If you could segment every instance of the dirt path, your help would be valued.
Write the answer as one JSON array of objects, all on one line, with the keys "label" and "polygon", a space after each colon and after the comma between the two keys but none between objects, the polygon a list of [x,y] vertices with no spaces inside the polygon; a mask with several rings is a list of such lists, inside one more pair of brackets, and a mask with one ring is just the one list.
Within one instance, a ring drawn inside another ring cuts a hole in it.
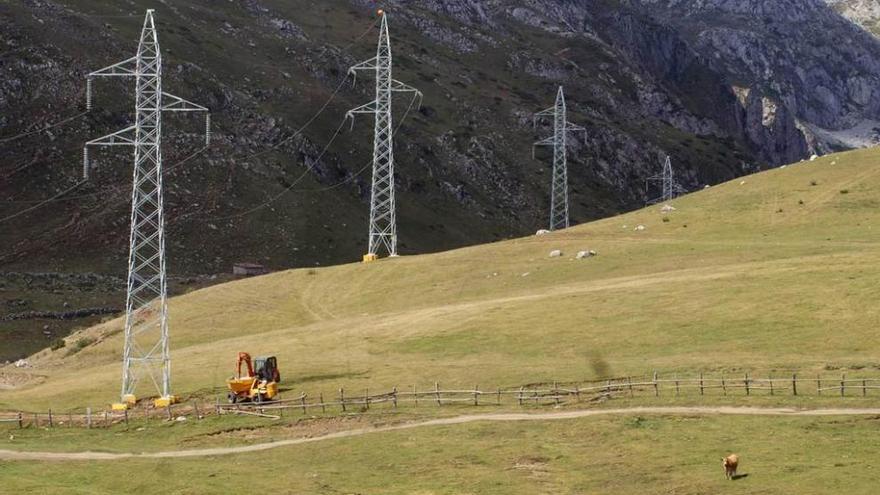
[{"label": "dirt path", "polygon": [[69,453],[35,452],[0,450],[0,460],[73,461],[106,461],[132,459],[184,458],[238,454],[260,451],[283,447],[370,434],[434,426],[454,425],[477,422],[543,421],[572,419],[597,416],[645,414],[678,415],[726,415],[811,417],[828,416],[880,415],[880,408],[845,408],[806,410],[783,408],[717,407],[634,407],[632,408],[583,410],[546,413],[510,413],[466,415],[390,426],[356,429],[332,433],[316,437],[292,439],[244,446],[144,453],[112,453],[86,452]]}]

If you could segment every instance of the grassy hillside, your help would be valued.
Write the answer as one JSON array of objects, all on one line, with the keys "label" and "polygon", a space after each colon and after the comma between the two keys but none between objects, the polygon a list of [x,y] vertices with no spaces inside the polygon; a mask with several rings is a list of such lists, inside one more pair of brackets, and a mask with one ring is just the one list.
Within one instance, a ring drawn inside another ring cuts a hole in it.
[{"label": "grassy hillside", "polygon": [[[69,462],[47,468],[45,463],[11,462],[0,465],[9,492],[116,494],[123,485],[136,493],[204,494],[225,492],[248,478],[248,488],[302,494],[354,493],[399,494],[633,494],[765,494],[784,493],[817,494],[840,493],[864,495],[876,493],[876,443],[878,439],[877,418],[814,418],[696,417],[674,418],[634,415],[630,417],[501,424],[480,423],[426,428],[327,441],[242,455],[189,459],[146,459],[105,462]],[[719,458],[732,450],[741,454],[740,480],[725,481]],[[254,476],[255,465],[266,475]],[[768,421],[772,421],[772,434],[768,436]]]},{"label": "grassy hillside", "polygon": [[[663,215],[657,206],[555,233],[435,254],[318,269],[294,270],[199,290],[173,299],[170,307],[175,391],[180,394],[210,394],[231,372],[236,351],[278,354],[284,380],[293,388],[311,391],[418,384],[514,385],[545,380],[576,380],[604,375],[695,370],[880,369],[876,329],[878,318],[873,289],[880,274],[880,229],[875,208],[880,204],[880,152],[865,150],[821,158],[733,181],[675,200],[675,211]],[[114,399],[118,388],[121,347],[121,320],[115,320],[70,337],[66,349],[42,352],[31,359],[35,367],[25,370],[1,369],[4,379],[18,387],[0,392],[0,403],[9,407],[64,407],[105,403]],[[70,350],[84,336],[98,340],[72,356]],[[593,259],[573,260],[577,250],[597,250]],[[553,249],[562,249],[564,257],[549,258]]]}]

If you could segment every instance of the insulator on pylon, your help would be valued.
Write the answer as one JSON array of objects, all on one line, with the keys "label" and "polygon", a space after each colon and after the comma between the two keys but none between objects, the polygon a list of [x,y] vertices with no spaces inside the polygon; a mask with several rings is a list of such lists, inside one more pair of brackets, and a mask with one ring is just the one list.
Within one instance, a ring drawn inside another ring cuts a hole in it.
[{"label": "insulator on pylon", "polygon": [[89,177],[89,165],[88,148],[87,146],[83,148],[83,179],[88,181]]},{"label": "insulator on pylon", "polygon": [[86,107],[89,112],[92,108],[92,77],[87,78],[86,93]]}]

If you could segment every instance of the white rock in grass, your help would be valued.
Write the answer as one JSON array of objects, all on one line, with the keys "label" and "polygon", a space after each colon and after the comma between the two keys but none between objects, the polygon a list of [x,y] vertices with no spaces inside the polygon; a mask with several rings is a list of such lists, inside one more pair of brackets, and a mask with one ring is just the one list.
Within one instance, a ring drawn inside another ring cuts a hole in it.
[{"label": "white rock in grass", "polygon": [[563,253],[562,252],[561,250],[554,250],[550,252],[549,257],[553,258],[557,257],[561,257]]},{"label": "white rock in grass", "polygon": [[540,229],[542,230],[538,230],[535,235],[537,236],[541,236],[546,235],[551,233],[550,231],[545,229]]},{"label": "white rock in grass", "polygon": [[642,231],[646,230],[646,227],[643,225],[639,225],[634,228],[634,231]]},{"label": "white rock in grass", "polygon": [[665,205],[661,208],[661,212],[666,213],[671,212],[676,210],[677,209],[673,206],[668,204],[666,205]]},{"label": "white rock in grass", "polygon": [[179,422],[183,422],[187,421],[187,418],[184,416],[179,416],[175,418],[175,421]]},{"label": "white rock in grass", "polygon": [[23,359],[18,359],[13,365],[17,368],[22,368],[27,367],[29,366],[29,362],[27,360]]},{"label": "white rock in grass", "polygon": [[815,154],[810,157],[810,161],[814,161],[818,159],[819,158],[817,154],[816,156]]},{"label": "white rock in grass", "polygon": [[589,251],[579,251],[576,256],[576,259],[583,259],[595,256],[597,255],[596,251],[592,250],[587,250]]}]

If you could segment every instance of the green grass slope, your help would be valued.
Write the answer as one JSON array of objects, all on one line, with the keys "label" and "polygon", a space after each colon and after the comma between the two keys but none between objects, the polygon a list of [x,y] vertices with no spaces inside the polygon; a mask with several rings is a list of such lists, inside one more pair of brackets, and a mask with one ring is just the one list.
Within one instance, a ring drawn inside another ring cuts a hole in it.
[{"label": "green grass slope", "polygon": [[[287,271],[199,290],[173,299],[170,308],[175,392],[184,395],[210,395],[231,372],[236,351],[277,354],[286,384],[299,391],[337,390],[341,386],[357,389],[431,384],[505,386],[549,380],[578,380],[607,375],[708,370],[798,370],[849,369],[876,370],[879,366],[875,285],[880,273],[880,225],[876,208],[880,203],[880,152],[866,149],[805,162],[726,183],[673,201],[676,210],[663,215],[659,205],[559,232],[435,254],[316,269]],[[6,389],[0,391],[0,404],[7,407],[70,407],[108,403],[118,391],[122,343],[121,320],[115,320],[70,337],[68,348],[36,354],[29,369],[0,368]],[[71,355],[76,341],[87,336],[98,341]],[[592,259],[573,260],[577,251],[591,249],[600,253]],[[564,251],[561,258],[548,257],[555,248]]]},{"label": "green grass slope", "polygon": [[[657,417],[636,416],[556,421],[541,423],[479,423],[367,435],[240,455],[187,459],[142,459],[106,462],[68,462],[64,463],[10,462],[0,465],[5,487],[10,493],[115,494],[123,490],[138,493],[195,494],[226,493],[245,479],[250,490],[302,494],[358,493],[383,494],[634,494],[836,494],[867,495],[876,493],[876,443],[880,438],[876,418]],[[741,454],[740,480],[726,481],[719,458],[731,451]]]}]

